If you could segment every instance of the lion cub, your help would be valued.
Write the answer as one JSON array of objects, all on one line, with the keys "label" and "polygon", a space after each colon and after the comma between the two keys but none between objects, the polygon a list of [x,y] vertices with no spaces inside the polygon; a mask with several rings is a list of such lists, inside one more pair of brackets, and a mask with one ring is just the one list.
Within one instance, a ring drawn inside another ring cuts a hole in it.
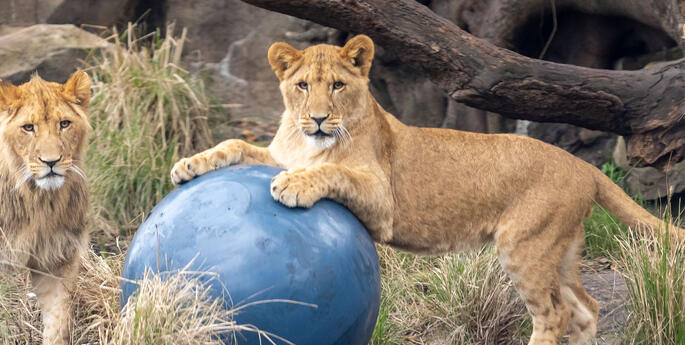
[{"label": "lion cub", "polygon": [[90,127],[86,113],[90,98],[90,80],[86,73],[78,71],[64,84],[46,82],[36,75],[27,83],[17,87],[5,82],[0,83],[0,261],[14,267],[28,267],[31,271],[31,281],[41,309],[44,329],[43,334],[43,345],[63,345],[68,343],[71,323],[70,302],[70,293],[75,285],[81,251],[86,247],[85,216],[88,202],[85,177],[83,171],[83,159]]},{"label": "lion cub", "polygon": [[255,147],[239,140],[228,140],[209,150],[179,161],[171,171],[172,181],[178,184],[220,167],[238,164],[265,164],[287,168],[271,181],[271,195],[288,207],[309,207],[322,198],[331,198],[347,206],[365,225],[376,241],[417,253],[442,253],[492,242],[497,246],[502,266],[511,278],[533,318],[534,328],[529,344],[556,344],[567,328],[570,334],[569,345],[591,344],[595,335],[599,305],[581,286],[578,263],[584,240],[583,219],[589,215],[593,204],[598,203],[631,227],[641,225],[657,228],[661,222],[639,206],[596,168],[560,149],[531,138],[514,135],[485,135],[444,129],[418,128],[405,125],[383,110],[368,90],[368,76],[374,52],[373,42],[365,35],[353,37],[344,47],[320,45],[298,50],[285,43],[276,43],[268,50],[268,59],[279,81],[285,107],[278,132],[268,148]]}]

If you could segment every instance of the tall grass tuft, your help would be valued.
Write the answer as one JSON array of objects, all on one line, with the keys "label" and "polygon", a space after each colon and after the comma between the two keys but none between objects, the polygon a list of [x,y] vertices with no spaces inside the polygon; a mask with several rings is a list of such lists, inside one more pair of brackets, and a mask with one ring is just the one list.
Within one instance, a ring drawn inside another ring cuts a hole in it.
[{"label": "tall grass tuft", "polygon": [[383,300],[378,324],[371,344],[392,344],[419,343],[432,339],[440,344],[525,344],[531,326],[524,305],[500,266],[494,249],[490,247],[474,252],[436,257],[418,257],[388,248],[379,246],[383,276]]},{"label": "tall grass tuft", "polygon": [[[92,78],[93,93],[90,111],[94,131],[88,152],[87,162],[91,195],[95,213],[125,232],[136,227],[136,221],[171,190],[169,172],[174,162],[182,156],[204,149],[211,145],[211,135],[207,120],[212,110],[209,98],[202,83],[194,80],[179,66],[185,37],[185,29],[179,39],[170,35],[163,37],[158,32],[137,38],[134,25],[129,25],[127,32],[111,36],[115,44],[111,48],[93,56],[88,62],[88,69]],[[169,26],[166,32],[173,33],[175,27]]]},{"label": "tall grass tuft", "polygon": [[[284,344],[289,342],[274,335],[260,331],[253,326],[237,324],[233,319],[234,311],[222,308],[223,300],[213,297],[209,291],[212,280],[191,272],[179,272],[163,280],[150,272],[139,282],[139,289],[135,297],[131,297],[123,311],[119,310],[119,277],[124,258],[122,254],[99,256],[90,251],[82,259],[82,266],[73,296],[74,325],[71,335],[70,344],[116,345],[218,345],[237,340],[239,332],[251,332],[260,334],[263,344],[272,344],[274,339],[280,339]],[[42,326],[35,297],[31,295],[27,272],[16,269],[13,273],[0,276],[0,345],[42,345],[41,332]]]},{"label": "tall grass tuft", "polygon": [[[213,297],[210,284],[215,276],[206,277],[207,273],[186,272],[182,271],[163,279],[150,271],[138,282],[139,286],[135,296],[131,296],[121,314],[121,318],[113,330],[112,335],[103,345],[222,345],[227,341],[238,339],[234,333],[241,331],[254,331],[253,327],[237,325],[233,318],[233,311],[224,309],[222,305],[223,300]],[[270,344],[266,339],[264,344]],[[221,338],[228,335],[228,339]],[[231,340],[230,334],[234,334]]]},{"label": "tall grass tuft", "polygon": [[[73,306],[74,325],[71,335],[71,344],[103,344],[108,337],[119,315],[118,308],[119,282],[118,278],[123,260],[123,255],[116,255],[105,257],[95,255],[92,251],[81,258],[82,266],[73,294]],[[42,344],[42,324],[36,298],[31,292],[29,273],[21,268],[10,271],[5,271],[0,277],[0,345],[20,344],[29,345],[37,345]]]},{"label": "tall grass tuft", "polygon": [[[625,344],[674,345],[685,344],[685,242],[676,240],[671,233],[680,230],[677,226],[671,224],[657,233],[645,235],[630,233],[618,239],[620,246],[620,251],[614,259],[618,264],[626,280],[630,297],[627,307],[630,312],[625,333]],[[670,217],[666,214],[665,219]]]}]

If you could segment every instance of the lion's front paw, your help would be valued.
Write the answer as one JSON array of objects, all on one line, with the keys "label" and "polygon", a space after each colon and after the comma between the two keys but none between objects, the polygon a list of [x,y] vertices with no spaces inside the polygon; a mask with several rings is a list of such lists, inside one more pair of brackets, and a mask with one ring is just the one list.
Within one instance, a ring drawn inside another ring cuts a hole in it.
[{"label": "lion's front paw", "polygon": [[226,165],[225,159],[221,160],[213,159],[214,154],[204,152],[188,158],[184,158],[175,164],[171,171],[171,179],[173,184],[179,185],[189,181],[196,177],[203,175]]},{"label": "lion's front paw", "polygon": [[274,199],[289,207],[302,207],[309,208],[317,201],[325,196],[325,188],[319,184],[315,183],[315,181],[312,177],[308,176],[307,172],[299,172],[293,173],[285,171],[280,173],[271,180],[271,193]]},{"label": "lion's front paw", "polygon": [[174,165],[171,171],[171,179],[173,184],[178,185],[189,181],[196,177],[206,173],[208,170],[209,165],[203,157],[199,155],[196,155],[191,157],[182,159]]},{"label": "lion's front paw", "polygon": [[182,159],[174,165],[171,171],[171,177],[172,183],[178,185],[189,181],[194,178],[223,167],[239,163],[241,155],[240,146],[235,140],[229,140],[216,147],[197,154],[191,157]]}]

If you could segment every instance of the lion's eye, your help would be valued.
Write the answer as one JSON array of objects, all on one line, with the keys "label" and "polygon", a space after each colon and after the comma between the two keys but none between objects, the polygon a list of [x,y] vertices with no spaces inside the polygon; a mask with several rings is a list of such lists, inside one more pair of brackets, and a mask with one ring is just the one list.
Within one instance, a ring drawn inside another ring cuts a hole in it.
[{"label": "lion's eye", "polygon": [[307,83],[303,81],[304,82],[300,82],[296,85],[301,89],[306,90],[308,87],[308,83]]},{"label": "lion's eye", "polygon": [[338,90],[344,87],[345,84],[344,83],[340,81],[336,81],[335,83],[334,81],[333,88],[334,90]]},{"label": "lion's eye", "polygon": [[64,129],[70,126],[71,125],[71,121],[67,120],[64,120],[60,122],[60,128],[63,129]]},{"label": "lion's eye", "polygon": [[22,129],[28,132],[33,132],[34,130],[34,125],[32,124],[26,124],[22,126]]}]

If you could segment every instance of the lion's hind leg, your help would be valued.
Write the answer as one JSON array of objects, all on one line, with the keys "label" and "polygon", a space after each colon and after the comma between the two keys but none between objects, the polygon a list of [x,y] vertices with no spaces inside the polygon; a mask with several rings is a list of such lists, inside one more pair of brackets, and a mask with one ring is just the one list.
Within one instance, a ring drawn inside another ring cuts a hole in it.
[{"label": "lion's hind leg", "polygon": [[552,227],[552,223],[560,224],[562,222],[542,221],[544,227],[529,225],[531,227],[504,230],[496,236],[497,245],[502,266],[512,280],[516,289],[520,294],[533,321],[533,331],[528,345],[556,345],[566,330],[571,314],[571,310],[563,296],[560,281],[559,264],[569,242],[566,238],[567,234]]},{"label": "lion's hind leg", "polygon": [[582,285],[578,265],[582,248],[584,243],[584,230],[581,225],[578,235],[571,247],[567,252],[560,265],[561,287],[562,297],[571,309],[571,318],[569,324],[569,345],[586,345],[593,344],[596,334],[599,309],[599,305],[596,300],[589,295]]}]

